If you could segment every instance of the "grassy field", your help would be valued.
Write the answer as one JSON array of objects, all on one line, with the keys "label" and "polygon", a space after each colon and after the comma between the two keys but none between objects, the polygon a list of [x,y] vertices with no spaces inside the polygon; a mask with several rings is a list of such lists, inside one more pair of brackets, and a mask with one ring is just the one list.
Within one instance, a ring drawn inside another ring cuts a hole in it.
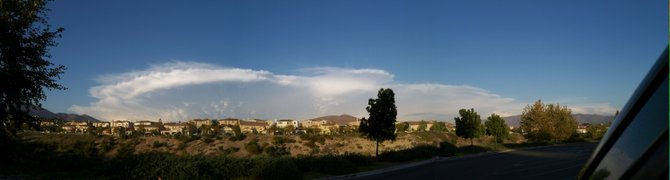
[{"label": "grassy field", "polygon": [[543,145],[548,144],[526,144],[521,136],[511,136],[496,144],[491,136],[474,139],[474,145],[470,146],[470,141],[456,137],[453,133],[439,132],[420,132],[399,134],[397,140],[383,143],[378,160],[374,157],[374,142],[352,135],[327,136],[319,135],[295,135],[285,136],[249,135],[242,140],[234,140],[224,137],[144,137],[122,138],[107,136],[64,134],[47,134],[31,132],[21,134],[22,140],[3,142],[6,148],[0,150],[6,161],[0,162],[0,178],[12,178],[16,177],[56,179],[64,178],[103,179],[153,179],[159,177],[167,179],[308,179],[366,171],[422,160],[438,156],[444,157]]}]

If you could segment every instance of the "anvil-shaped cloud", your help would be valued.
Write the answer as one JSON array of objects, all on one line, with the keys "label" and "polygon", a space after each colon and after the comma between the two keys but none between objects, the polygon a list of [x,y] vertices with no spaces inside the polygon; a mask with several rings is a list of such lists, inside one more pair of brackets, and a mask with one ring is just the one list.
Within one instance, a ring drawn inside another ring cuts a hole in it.
[{"label": "anvil-shaped cloud", "polygon": [[98,78],[99,85],[90,89],[91,96],[97,100],[86,106],[73,106],[69,109],[77,113],[92,115],[105,120],[123,119],[136,120],[141,119],[171,121],[183,121],[194,118],[223,118],[227,117],[272,119],[287,118],[300,120],[323,115],[340,114],[350,114],[360,117],[366,117],[365,107],[369,98],[375,98],[379,88],[391,88],[395,91],[399,120],[419,120],[423,119],[452,120],[460,108],[475,108],[484,118],[491,113],[506,115],[518,114],[526,103],[520,103],[511,98],[503,97],[481,88],[463,85],[431,84],[411,84],[395,82],[393,74],[380,69],[354,69],[325,67],[302,69],[298,75],[275,74],[270,71],[224,67],[203,63],[178,61],[153,66],[148,69],[104,76]]}]

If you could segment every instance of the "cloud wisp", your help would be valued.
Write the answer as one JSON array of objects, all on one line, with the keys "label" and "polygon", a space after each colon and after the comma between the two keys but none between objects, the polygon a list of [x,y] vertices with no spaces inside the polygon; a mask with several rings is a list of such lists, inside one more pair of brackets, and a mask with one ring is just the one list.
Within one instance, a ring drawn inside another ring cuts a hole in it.
[{"label": "cloud wisp", "polygon": [[[172,62],[152,66],[147,69],[103,76],[97,79],[100,85],[90,88],[90,95],[97,100],[85,106],[76,105],[69,108],[72,112],[86,114],[106,120],[121,119],[137,120],[142,119],[172,121],[183,121],[193,118],[223,118],[227,117],[275,119],[280,118],[302,119],[335,114],[349,114],[359,117],[366,116],[365,108],[369,98],[375,97],[379,88],[392,88],[396,93],[399,120],[419,120],[424,119],[453,120],[459,108],[475,108],[484,118],[491,113],[506,115],[519,114],[525,103],[516,102],[513,98],[500,96],[481,88],[463,85],[431,84],[411,84],[395,82],[393,74],[380,69],[354,69],[326,67],[303,69],[300,74],[276,74],[269,71],[226,67],[194,62]],[[579,112],[593,110],[608,111],[609,106],[598,105],[579,109]]]}]

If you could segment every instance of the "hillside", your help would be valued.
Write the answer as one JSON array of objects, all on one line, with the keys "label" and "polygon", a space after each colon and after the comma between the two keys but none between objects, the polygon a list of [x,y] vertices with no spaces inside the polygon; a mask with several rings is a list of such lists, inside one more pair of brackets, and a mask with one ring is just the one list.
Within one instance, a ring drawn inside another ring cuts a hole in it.
[{"label": "hillside", "polygon": [[[579,123],[588,123],[593,124],[606,123],[610,122],[614,120],[614,116],[610,116],[591,114],[572,114]],[[503,117],[507,124],[514,127],[519,127],[520,117],[522,115],[517,115],[513,116]]]},{"label": "hillside", "polygon": [[355,117],[347,114],[343,114],[341,115],[332,115],[314,118],[311,120],[324,120],[331,121],[339,125],[347,125],[347,123],[358,120],[359,119]]},{"label": "hillside", "polygon": [[46,109],[42,108],[38,110],[31,110],[29,113],[30,115],[45,119],[56,118],[62,119],[65,121],[86,122],[86,121],[95,122],[99,122],[99,120],[90,116],[85,114],[81,115],[68,113],[54,113]]}]

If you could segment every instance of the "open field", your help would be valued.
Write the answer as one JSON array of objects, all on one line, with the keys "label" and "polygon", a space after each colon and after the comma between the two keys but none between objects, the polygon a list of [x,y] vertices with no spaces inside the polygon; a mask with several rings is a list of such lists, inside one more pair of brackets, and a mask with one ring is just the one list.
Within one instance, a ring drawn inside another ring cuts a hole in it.
[{"label": "open field", "polygon": [[[134,137],[126,139],[109,136],[102,136],[67,134],[51,134],[30,132],[21,134],[23,140],[19,142],[8,142],[6,149],[2,149],[3,158],[8,160],[0,163],[0,174],[5,178],[38,178],[133,179],[150,179],[160,177],[171,179],[193,178],[202,179],[311,179],[373,170],[432,158],[437,156],[446,157],[517,148],[521,148],[547,144],[534,144],[514,143],[509,140],[524,141],[521,137],[512,136],[505,140],[505,144],[494,143],[493,138],[485,137],[474,140],[475,146],[469,146],[469,141],[444,132],[420,132],[399,134],[397,140],[385,142],[380,148],[380,156],[375,160],[373,142],[355,135],[321,136],[290,135],[286,136],[249,135],[242,140],[234,141],[226,137]],[[255,151],[247,146],[252,142],[259,144]]]}]

